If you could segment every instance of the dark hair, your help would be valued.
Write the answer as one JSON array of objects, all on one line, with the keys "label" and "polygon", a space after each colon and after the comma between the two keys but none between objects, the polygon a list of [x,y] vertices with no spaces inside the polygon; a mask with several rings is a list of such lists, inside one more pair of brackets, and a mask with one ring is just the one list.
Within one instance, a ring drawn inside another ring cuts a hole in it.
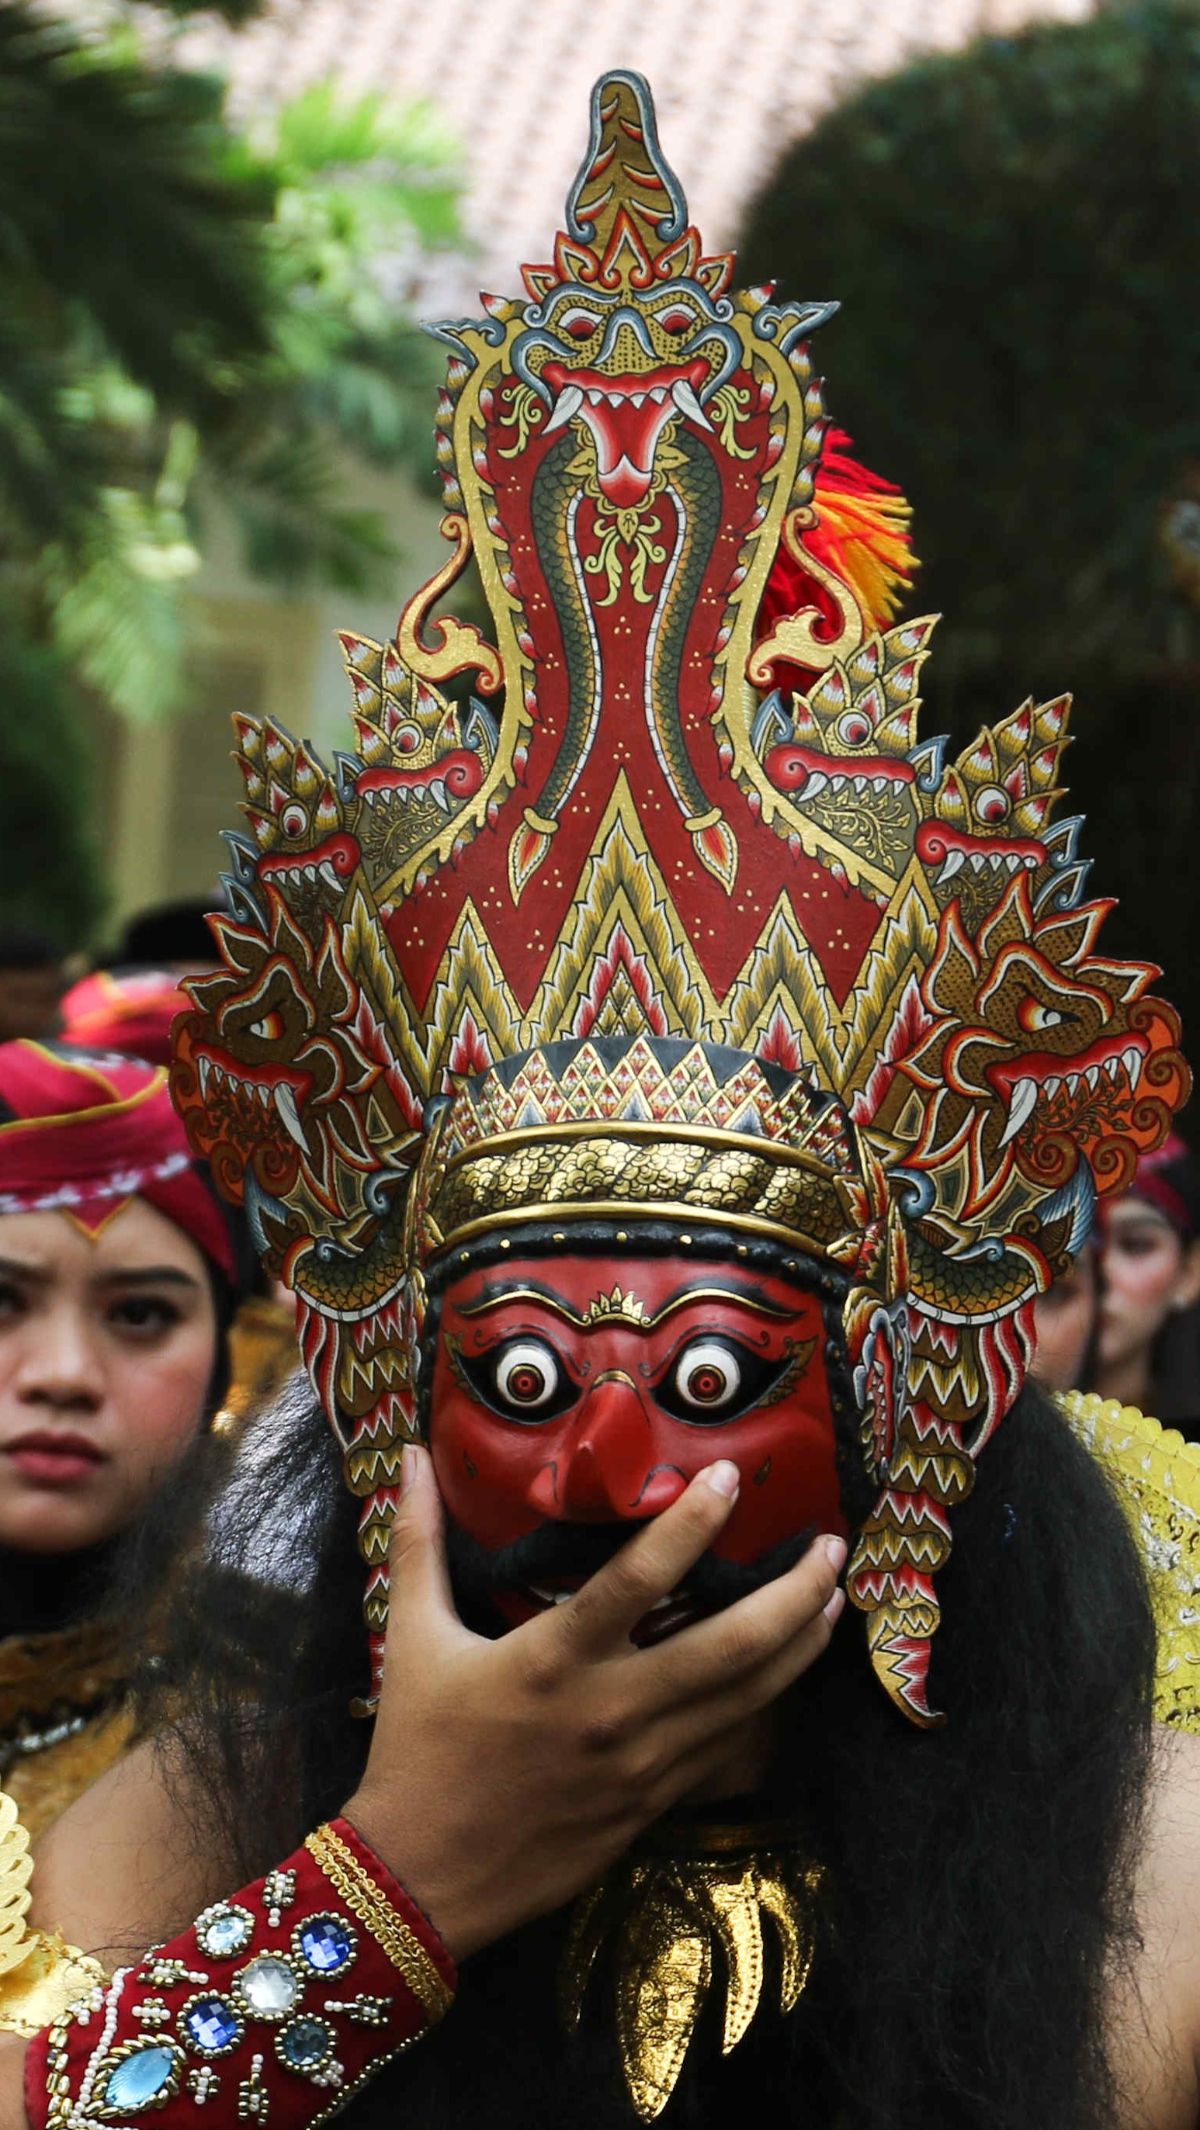
[{"label": "dark hair", "polygon": [[60,966],[63,958],[61,949],[47,932],[22,928],[0,928],[0,970],[37,970]]},{"label": "dark hair", "polygon": [[[1113,1973],[1129,1970],[1138,1943],[1133,1884],[1150,1763],[1154,1633],[1142,1564],[1107,1478],[1046,1397],[1029,1386],[981,1460],[975,1493],[956,1513],[956,1548],[942,1579],[943,1625],[935,1641],[932,1692],[949,1721],[933,1733],[907,1727],[871,1676],[859,1616],[847,1613],[826,1656],[781,1704],[781,1737],[770,1802],[798,1816],[808,1853],[828,1867],[818,1954],[809,1986],[789,2019],[762,2014],[729,2059],[699,2041],[661,2123],[668,2130],[760,2115],[782,2126],[958,2130],[1102,2130],[1118,2121],[1118,2097],[1104,2026]],[[295,1390],[259,1421],[214,1519],[211,1558],[182,1591],[165,1683],[186,1711],[176,1728],[211,1809],[213,1834],[234,1834],[245,1879],[274,1863],[354,1791],[370,1734],[347,1710],[366,1680],[355,1503],[340,1487],[337,1450],[313,1401]],[[451,2019],[350,2104],[348,2124],[448,2130],[483,2112],[491,2130],[604,2130],[631,2121],[601,1990],[593,1989],[584,2034],[568,2044],[559,2031],[553,1986],[564,1923],[558,1916],[520,1932],[469,1962]],[[242,1606],[233,1627],[212,1600],[214,1579],[253,1567],[286,1570],[296,1590],[294,1632],[280,1636],[277,1593]]]}]

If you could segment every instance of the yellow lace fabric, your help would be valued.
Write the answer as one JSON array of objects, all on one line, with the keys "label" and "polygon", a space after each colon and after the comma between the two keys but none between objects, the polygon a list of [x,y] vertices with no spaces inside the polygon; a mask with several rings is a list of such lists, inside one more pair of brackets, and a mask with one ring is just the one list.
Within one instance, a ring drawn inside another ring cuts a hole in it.
[{"label": "yellow lace fabric", "polygon": [[27,1927],[31,1864],[28,1834],[18,1818],[14,1801],[0,1789],[0,2030],[28,2039],[107,1979],[98,1962],[64,1943],[57,1933],[49,1935]]},{"label": "yellow lace fabric", "polygon": [[1200,1447],[1135,1409],[1072,1391],[1058,1401],[1071,1427],[1109,1474],[1126,1508],[1148,1572],[1158,1629],[1158,1657],[1155,1699],[1156,1720],[1169,1726],[1200,1733]]}]

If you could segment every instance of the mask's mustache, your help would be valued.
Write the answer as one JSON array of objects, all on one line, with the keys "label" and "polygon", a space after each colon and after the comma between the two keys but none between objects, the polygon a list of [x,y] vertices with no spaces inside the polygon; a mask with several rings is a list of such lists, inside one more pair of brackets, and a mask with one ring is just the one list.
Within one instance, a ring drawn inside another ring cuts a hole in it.
[{"label": "mask's mustache", "polygon": [[[447,1556],[452,1589],[460,1613],[467,1619],[481,1607],[492,1612],[498,1593],[577,1578],[585,1580],[602,1569],[627,1542],[646,1528],[645,1522],[576,1523],[550,1521],[502,1548],[489,1550],[454,1522],[447,1523]],[[705,1611],[718,1612],[788,1571],[805,1552],[817,1531],[812,1523],[749,1563],[732,1562],[705,1552],[682,1579],[689,1594]]]}]

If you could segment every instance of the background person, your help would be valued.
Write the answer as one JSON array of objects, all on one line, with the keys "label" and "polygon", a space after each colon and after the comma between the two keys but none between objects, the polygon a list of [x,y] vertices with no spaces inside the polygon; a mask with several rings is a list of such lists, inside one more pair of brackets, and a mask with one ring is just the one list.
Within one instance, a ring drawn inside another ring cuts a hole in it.
[{"label": "background person", "polygon": [[1089,1386],[1105,1398],[1133,1406],[1193,1436],[1200,1421],[1200,1342],[1195,1311],[1200,1298],[1200,1184],[1188,1149],[1177,1135],[1171,1135],[1156,1153],[1140,1158],[1130,1191],[1102,1210],[1100,1256],[1101,1291],[1095,1371]]},{"label": "background person", "polygon": [[1091,1378],[1100,1302],[1098,1252],[1094,1236],[1084,1245],[1074,1263],[1035,1301],[1034,1312],[1037,1335],[1036,1359],[1031,1372],[1047,1390],[1057,1393],[1079,1388]]},{"label": "background person", "polygon": [[0,1050],[0,1774],[35,1834],[125,1749],[132,1732],[126,1689],[137,1659],[105,1598],[119,1570],[121,1553],[225,1399],[229,1376],[228,1332],[243,1279],[234,1225],[188,1150],[161,1071],[144,1063],[19,1041]]}]

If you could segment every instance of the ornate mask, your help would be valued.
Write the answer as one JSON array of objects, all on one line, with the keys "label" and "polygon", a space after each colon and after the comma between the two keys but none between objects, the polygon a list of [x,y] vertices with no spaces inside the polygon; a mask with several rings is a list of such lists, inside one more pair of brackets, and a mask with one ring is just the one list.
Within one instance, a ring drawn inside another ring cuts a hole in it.
[{"label": "ornate mask", "polygon": [[[427,1430],[453,1517],[482,1549],[513,1549],[559,1524],[609,1526],[657,1511],[719,1441],[747,1482],[722,1547],[728,1569],[753,1566],[799,1530],[845,1517],[854,1532],[848,1580],[881,1682],[906,1715],[923,1724],[938,1572],[978,1456],[1018,1393],[1030,1351],[1031,1307],[1086,1233],[1095,1192],[1123,1187],[1187,1090],[1174,1015],[1149,994],[1155,970],[1099,953],[1104,902],[1086,902],[1079,819],[1054,820],[1068,703],[1024,704],[954,761],[917,731],[918,688],[933,621],[894,619],[911,573],[903,498],[855,465],[829,430],[809,342],[831,304],[775,304],[770,288],[736,289],[732,257],[707,255],[659,147],[646,84],[617,72],[596,84],[589,146],[549,263],[525,268],[523,297],[484,297],[482,317],[437,328],[450,356],[436,424],[451,560],[407,606],[389,645],[346,635],[356,749],[328,764],[274,723],[236,722],[250,834],[234,838],[233,916],[215,921],[224,968],[194,981],[173,1080],[195,1147],[249,1209],[271,1266],[301,1298],[304,1353],[362,1499],[368,1623],[377,1638],[386,1618],[385,1541],[402,1441]],[[473,556],[492,612],[492,633],[432,610]]]}]

